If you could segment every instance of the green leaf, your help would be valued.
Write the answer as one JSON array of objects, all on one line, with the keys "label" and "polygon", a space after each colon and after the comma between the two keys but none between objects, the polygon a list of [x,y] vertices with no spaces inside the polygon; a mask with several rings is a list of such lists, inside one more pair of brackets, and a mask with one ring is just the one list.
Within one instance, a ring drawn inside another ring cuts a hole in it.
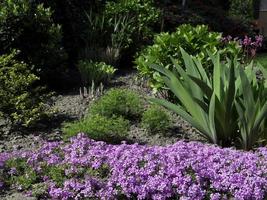
[{"label": "green leaf", "polygon": [[215,123],[215,92],[214,92],[211,98],[210,104],[209,107],[209,126],[213,142],[214,143],[216,143],[214,144],[218,143],[216,128]]},{"label": "green leaf", "polygon": [[202,127],[202,125],[192,117],[184,110],[179,106],[169,102],[163,99],[151,98],[150,100],[151,102],[159,104],[174,112],[180,116],[185,120],[191,124],[194,127],[201,132],[203,136],[211,140],[212,138],[207,134],[208,132],[208,130]]}]

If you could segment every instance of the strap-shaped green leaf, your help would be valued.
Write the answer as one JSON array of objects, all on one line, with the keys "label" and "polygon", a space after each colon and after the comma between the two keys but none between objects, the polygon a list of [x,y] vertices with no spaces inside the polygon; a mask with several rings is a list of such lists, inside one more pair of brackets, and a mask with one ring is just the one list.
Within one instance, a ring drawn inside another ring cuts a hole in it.
[{"label": "strap-shaped green leaf", "polygon": [[218,142],[216,129],[215,120],[215,92],[214,92],[211,99],[209,107],[209,124],[210,132],[213,142],[216,143]]},{"label": "strap-shaped green leaf", "polygon": [[221,83],[221,74],[222,76],[221,70],[224,68],[221,68],[220,63],[220,57],[218,53],[214,58],[213,61],[214,66],[213,77],[213,88],[215,93],[219,100],[221,100],[221,88],[222,90]]},{"label": "strap-shaped green leaf", "polygon": [[201,123],[200,123],[191,116],[186,111],[181,108],[181,106],[176,105],[167,101],[163,99],[152,98],[151,101],[152,102],[159,104],[171,110],[176,113],[198,130],[200,131],[200,132],[203,136],[211,141],[213,141],[211,137],[209,135],[209,130],[205,129],[202,125]]},{"label": "strap-shaped green leaf", "polygon": [[251,86],[247,77],[243,69],[241,68],[239,68],[240,75],[242,87],[244,100],[244,106],[245,106],[248,113],[249,114],[247,115],[252,117],[254,113],[254,107],[253,107],[255,104],[253,93]]}]

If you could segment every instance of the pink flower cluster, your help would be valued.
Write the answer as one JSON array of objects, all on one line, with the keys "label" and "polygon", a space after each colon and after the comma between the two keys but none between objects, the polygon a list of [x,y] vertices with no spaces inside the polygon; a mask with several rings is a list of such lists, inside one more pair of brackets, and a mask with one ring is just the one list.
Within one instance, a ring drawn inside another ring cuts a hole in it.
[{"label": "pink flower cluster", "polygon": [[259,36],[255,36],[254,38],[246,36],[242,39],[238,38],[234,38],[230,36],[229,36],[222,38],[222,42],[225,43],[232,41],[237,41],[241,46],[245,55],[247,58],[252,57],[252,58],[255,57],[257,51],[261,46],[262,48],[263,42],[263,36],[261,35],[257,35]]},{"label": "pink flower cluster", "polygon": [[245,36],[246,37],[242,40],[240,40],[241,45],[245,47],[249,46],[253,48],[257,48],[262,47],[263,40],[263,36],[259,35],[260,36],[255,36],[255,40],[254,41],[251,37]]},{"label": "pink flower cluster", "polygon": [[[196,200],[209,199],[213,200],[226,199],[247,200],[251,199],[262,200],[267,197],[267,148],[261,148],[254,152],[245,152],[227,148],[223,149],[215,146],[194,142],[190,142],[180,141],[174,144],[165,147],[157,146],[148,146],[135,144],[131,145],[126,144],[116,145],[110,145],[103,142],[97,142],[90,139],[81,134],[71,139],[70,143],[54,142],[45,144],[37,151],[28,153],[26,157],[28,165],[36,171],[42,181],[47,184],[49,197],[52,199],[60,199],[64,200],[77,199],[148,199],[158,200],[171,199]],[[51,178],[43,173],[43,167],[45,162],[48,166],[63,167],[65,171],[65,178],[61,185],[56,184]],[[7,157],[3,154],[0,154],[0,162],[2,157]]]}]

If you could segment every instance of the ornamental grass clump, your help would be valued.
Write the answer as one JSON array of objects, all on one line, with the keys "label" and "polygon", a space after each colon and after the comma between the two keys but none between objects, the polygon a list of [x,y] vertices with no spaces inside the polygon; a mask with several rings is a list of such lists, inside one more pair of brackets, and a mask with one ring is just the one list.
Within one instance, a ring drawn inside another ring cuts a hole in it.
[{"label": "ornamental grass clump", "polygon": [[[248,150],[254,147],[258,142],[262,141],[266,142],[267,118],[267,70],[260,66],[253,68],[253,63],[244,67],[235,59],[232,61],[228,59],[225,63],[220,60],[220,52],[213,55],[209,53],[210,58],[213,64],[213,70],[211,76],[207,73],[202,65],[201,60],[191,56],[181,49],[185,67],[184,70],[173,58],[174,67],[171,71],[159,65],[151,65],[151,67],[158,71],[161,75],[166,85],[173,93],[179,101],[179,105],[174,104],[163,99],[153,99],[153,101],[177,113],[198,130],[206,138],[211,142],[217,144],[224,146],[229,146],[234,143],[237,147],[241,147]],[[263,78],[258,80],[255,71],[262,71]]]},{"label": "ornamental grass clump", "polygon": [[[110,145],[103,142],[97,142],[87,138],[83,133],[71,139],[69,143],[57,142],[44,143],[40,149],[30,152],[0,153],[0,180],[2,188],[13,187],[28,191],[32,194],[36,194],[40,197],[41,190],[46,199],[62,199],[66,200],[77,199],[147,199],[158,200],[177,199],[200,200],[209,199],[213,200],[224,199],[251,199],[264,200],[267,196],[267,148],[261,148],[253,152],[245,152],[227,148],[222,148],[197,142],[187,142],[181,141],[165,147],[157,146],[147,146],[135,144],[131,145],[124,144],[118,145]],[[28,171],[34,174],[35,178],[29,178],[26,187],[31,182],[30,187],[23,188],[20,181],[24,179]],[[40,191],[36,186],[40,185]],[[23,164],[18,165],[15,161]],[[25,170],[25,162],[27,167]]]},{"label": "ornamental grass clump", "polygon": [[86,117],[79,121],[70,123],[66,123],[63,128],[64,135],[65,139],[67,139],[78,134],[79,133],[86,133],[91,139],[104,141],[113,143],[117,143],[123,140],[125,140],[128,134],[129,126],[129,121],[120,117],[111,117],[109,118],[104,116],[98,115],[92,115],[94,116]]},{"label": "ornamental grass clump", "polygon": [[110,65],[108,65],[104,62],[94,62],[90,60],[80,60],[78,64],[78,68],[81,76],[82,81],[85,87],[86,86],[90,85],[93,81],[97,86],[101,83],[107,83],[112,77],[116,71],[117,69]]}]

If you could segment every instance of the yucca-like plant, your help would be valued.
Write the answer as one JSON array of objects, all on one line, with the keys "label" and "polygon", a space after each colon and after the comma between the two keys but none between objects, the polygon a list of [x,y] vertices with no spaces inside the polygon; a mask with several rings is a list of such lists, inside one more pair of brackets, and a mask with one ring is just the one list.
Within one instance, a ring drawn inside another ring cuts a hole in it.
[{"label": "yucca-like plant", "polygon": [[240,79],[239,83],[239,92],[240,98],[237,99],[235,103],[238,115],[238,120],[239,130],[241,135],[240,138],[242,142],[243,149],[248,149],[252,148],[254,144],[260,140],[266,142],[267,136],[267,70],[262,67],[260,67],[262,73],[264,78],[262,81],[258,80],[255,73],[252,69],[251,65],[245,69],[247,70],[239,70],[239,75]]},{"label": "yucca-like plant", "polygon": [[[182,49],[181,50],[185,68],[182,68],[173,58],[174,69],[171,71],[159,65],[150,65],[161,74],[164,81],[167,86],[179,100],[179,106],[162,99],[153,99],[151,100],[175,112],[186,120],[202,134],[206,138],[211,142],[217,144],[224,146],[229,146],[234,142],[241,141],[241,145],[246,149],[250,149],[264,134],[266,130],[266,116],[267,112],[266,93],[266,80],[258,81],[251,64],[245,68],[238,63],[237,60],[221,62],[219,51],[216,55],[209,54],[213,64],[213,70],[211,74],[208,74],[203,67],[200,60],[191,56]],[[262,69],[266,77],[266,70]]]}]

